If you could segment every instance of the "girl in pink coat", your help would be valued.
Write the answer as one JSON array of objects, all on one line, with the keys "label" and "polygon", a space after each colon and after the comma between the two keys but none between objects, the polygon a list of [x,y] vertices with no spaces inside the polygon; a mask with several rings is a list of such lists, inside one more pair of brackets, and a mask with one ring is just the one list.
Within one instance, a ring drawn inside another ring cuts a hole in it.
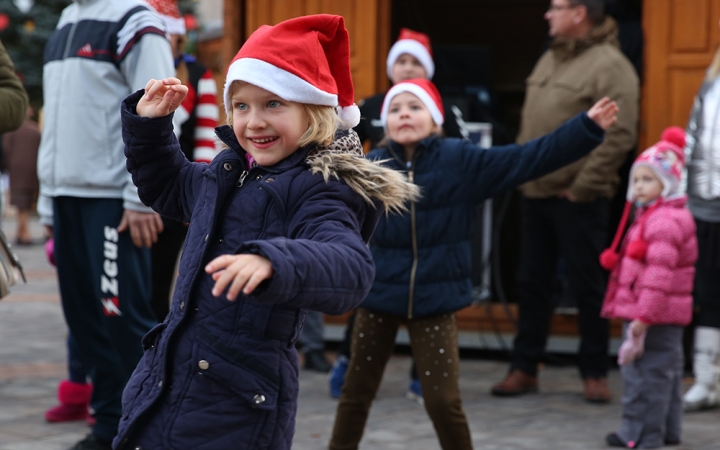
[{"label": "girl in pink coat", "polygon": [[[681,435],[683,354],[682,349],[683,327],[691,321],[694,266],[698,254],[694,220],[686,207],[686,196],[681,192],[680,183],[684,162],[683,148],[685,144],[684,131],[676,126],[665,130],[660,141],[642,153],[632,166],[626,208],[612,246],[601,255],[601,264],[611,272],[602,311],[602,317],[624,319],[626,337],[620,349],[618,361],[624,382],[622,423],[619,430],[606,436],[607,444],[614,447],[635,448],[656,448],[679,443]],[[633,205],[634,218],[618,251],[618,246]]]}]

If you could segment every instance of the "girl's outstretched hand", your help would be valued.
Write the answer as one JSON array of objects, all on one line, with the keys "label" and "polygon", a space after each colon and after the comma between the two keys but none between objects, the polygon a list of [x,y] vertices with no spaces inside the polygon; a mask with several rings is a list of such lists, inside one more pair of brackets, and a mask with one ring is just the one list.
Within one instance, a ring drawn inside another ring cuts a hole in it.
[{"label": "girl's outstretched hand", "polygon": [[205,270],[207,273],[212,274],[212,278],[216,282],[212,290],[212,295],[217,297],[221,295],[230,283],[226,298],[231,301],[236,299],[241,290],[246,295],[251,294],[254,290],[263,280],[271,278],[274,272],[270,261],[266,258],[262,256],[254,254],[244,254],[234,255],[226,254],[216,258],[206,265]]},{"label": "girl's outstretched hand", "polygon": [[587,113],[590,119],[597,123],[603,130],[606,130],[617,121],[617,115],[619,108],[615,101],[611,101],[608,97],[604,97],[593,105],[588,111]]},{"label": "girl's outstretched hand", "polygon": [[145,93],[136,106],[136,111],[139,116],[151,118],[165,116],[175,111],[188,94],[188,87],[184,86],[178,78],[171,77],[161,80],[152,79],[146,84]]}]

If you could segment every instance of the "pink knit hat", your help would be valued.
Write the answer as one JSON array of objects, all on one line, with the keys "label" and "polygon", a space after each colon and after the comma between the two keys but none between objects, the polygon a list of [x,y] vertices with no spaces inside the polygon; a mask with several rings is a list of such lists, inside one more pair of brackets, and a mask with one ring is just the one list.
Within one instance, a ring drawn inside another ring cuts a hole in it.
[{"label": "pink knit hat", "polygon": [[600,265],[607,270],[612,270],[620,257],[618,250],[619,245],[626,227],[630,212],[634,199],[632,193],[632,178],[635,171],[638,167],[643,166],[649,167],[663,183],[663,190],[659,198],[642,216],[639,224],[640,228],[639,239],[629,242],[625,251],[628,256],[637,260],[642,260],[645,256],[647,249],[647,243],[642,239],[645,222],[650,213],[662,204],[664,199],[679,193],[684,161],[685,132],[681,127],[668,127],[662,134],[661,140],[643,152],[635,161],[630,172],[630,182],[628,187],[627,198],[623,214],[611,246],[600,254]]},{"label": "pink knit hat", "polygon": [[[680,193],[680,186],[685,160],[684,152],[685,142],[685,131],[679,127],[668,127],[662,134],[661,140],[641,153],[636,159],[630,171],[630,181],[636,169],[641,166],[645,166],[651,169],[655,174],[663,183],[663,190],[660,197],[666,198]],[[627,195],[627,200],[633,201],[632,194],[632,183],[629,184]]]}]

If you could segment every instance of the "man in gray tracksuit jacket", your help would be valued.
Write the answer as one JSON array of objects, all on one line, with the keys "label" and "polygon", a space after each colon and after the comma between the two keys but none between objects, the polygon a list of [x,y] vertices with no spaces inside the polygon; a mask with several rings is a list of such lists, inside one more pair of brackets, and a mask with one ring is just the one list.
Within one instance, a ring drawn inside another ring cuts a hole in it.
[{"label": "man in gray tracksuit jacket", "polygon": [[126,167],[121,136],[120,103],[127,95],[144,87],[151,78],[160,79],[175,75],[172,54],[161,19],[141,0],[76,0],[63,11],[57,28],[45,47],[43,81],[45,102],[43,131],[38,160],[41,198],[38,207],[42,222],[53,236],[62,304],[71,335],[83,360],[89,367],[94,389],[91,403],[96,421],[91,434],[72,449],[109,449],[120,419],[122,390],[142,355],[141,338],[154,323],[150,302],[150,247],[163,227],[159,216],[141,203]]}]

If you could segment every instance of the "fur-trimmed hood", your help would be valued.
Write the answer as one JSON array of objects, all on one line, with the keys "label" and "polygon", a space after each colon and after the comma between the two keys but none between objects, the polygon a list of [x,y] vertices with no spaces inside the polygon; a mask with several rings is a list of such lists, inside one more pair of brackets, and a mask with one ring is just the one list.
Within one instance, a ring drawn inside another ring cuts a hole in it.
[{"label": "fur-trimmed hood", "polygon": [[[375,207],[380,203],[386,213],[407,211],[407,202],[420,200],[420,188],[409,181],[403,173],[383,166],[383,161],[372,161],[365,158],[360,140],[356,132],[351,130],[337,130],[334,141],[325,146],[318,145],[298,150],[306,152],[304,162],[314,174],[320,173],[327,182],[332,178],[343,181],[364,199]],[[244,156],[245,152],[240,146],[231,127],[224,125],[216,129],[216,134],[228,147]]]},{"label": "fur-trimmed hood", "polygon": [[306,161],[313,173],[320,173],[327,182],[331,177],[345,181],[352,189],[370,203],[377,201],[383,205],[386,213],[393,212],[401,212],[407,210],[406,202],[411,201],[417,201],[420,196],[419,187],[408,181],[404,173],[381,166],[382,162],[369,160],[365,158],[360,140],[356,132],[352,130],[340,130],[336,133],[335,140],[327,146],[317,146],[308,153]]}]

